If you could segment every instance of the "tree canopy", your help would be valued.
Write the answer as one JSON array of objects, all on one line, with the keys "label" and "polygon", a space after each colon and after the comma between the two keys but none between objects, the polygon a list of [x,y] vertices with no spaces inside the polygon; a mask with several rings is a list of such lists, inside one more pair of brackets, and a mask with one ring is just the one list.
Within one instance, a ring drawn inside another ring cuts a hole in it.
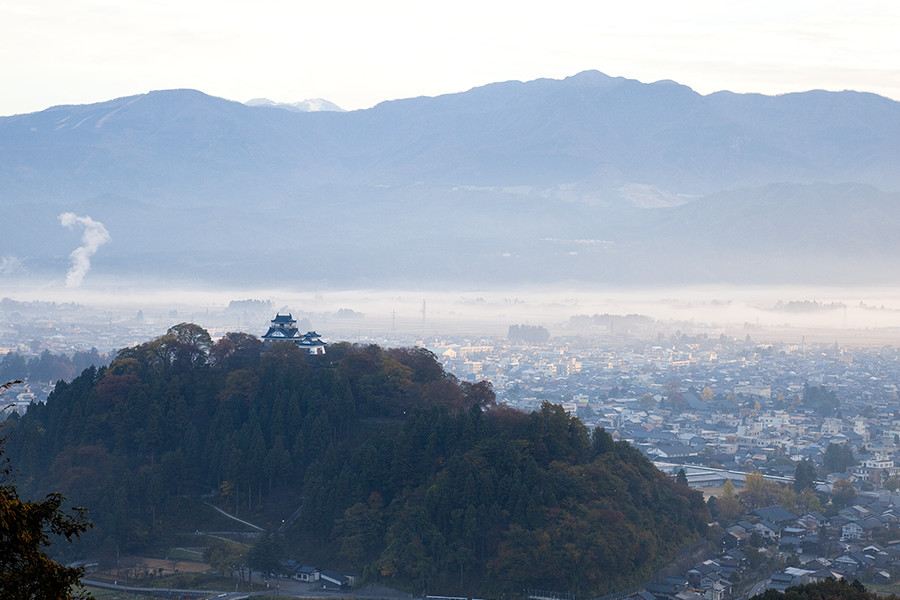
[{"label": "tree canopy", "polygon": [[823,456],[823,467],[827,473],[844,473],[850,467],[855,466],[857,462],[850,448],[845,444],[838,444],[831,442],[828,446]]},{"label": "tree canopy", "polygon": [[[490,383],[459,383],[426,349],[331,343],[327,355],[309,356],[290,343],[276,343],[264,350],[254,337],[231,333],[214,342],[196,325],[180,323],[160,338],[120,351],[108,368],[89,368],[69,383],[59,382],[48,401],[9,423],[9,453],[27,476],[32,495],[56,488],[91,510],[99,535],[84,537],[92,552],[117,546],[125,553],[163,547],[179,529],[192,532],[196,511],[183,508],[187,498],[214,497],[219,506],[274,530],[302,504],[299,518],[286,532],[289,557],[361,571],[365,579],[417,591],[427,588],[498,593],[538,586],[596,595],[634,584],[706,532],[709,515],[701,495],[659,472],[639,451],[599,429],[592,432],[557,405],[546,404],[530,415],[496,405]],[[269,537],[252,552],[253,564],[268,571],[282,554],[277,540]]]},{"label": "tree canopy", "polygon": [[795,471],[794,486],[793,484],[794,491],[799,493],[814,486],[816,479],[816,472],[815,465],[810,459],[806,459],[798,462]]},{"label": "tree canopy", "polygon": [[[70,542],[77,538],[90,527],[85,508],[72,508],[69,513],[62,508],[64,497],[58,493],[50,493],[41,501],[21,501],[13,480],[11,467],[3,452],[3,439],[0,438],[0,534],[0,597],[11,600],[46,598],[62,599],[85,597],[79,581],[83,572],[81,568],[63,566],[52,559],[48,552],[52,536],[60,536]],[[10,385],[4,383],[0,388],[0,393]]]},{"label": "tree canopy", "polygon": [[810,386],[805,383],[801,402],[804,407],[811,408],[817,411],[820,415],[828,417],[837,413],[839,409],[840,403],[836,393],[821,386]]},{"label": "tree canopy", "polygon": [[848,583],[845,579],[837,580],[829,578],[824,581],[796,586],[786,589],[783,593],[776,590],[768,590],[751,598],[750,600],[897,600],[897,595],[882,595],[869,591],[857,580]]}]

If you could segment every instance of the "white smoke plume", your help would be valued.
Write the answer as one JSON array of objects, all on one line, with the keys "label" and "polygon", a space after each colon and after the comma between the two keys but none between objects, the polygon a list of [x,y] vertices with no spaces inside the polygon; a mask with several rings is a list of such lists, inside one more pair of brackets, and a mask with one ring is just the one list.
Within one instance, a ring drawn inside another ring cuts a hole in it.
[{"label": "white smoke plume", "polygon": [[67,273],[66,280],[66,287],[74,288],[80,286],[91,265],[91,258],[103,244],[110,240],[110,236],[104,225],[88,216],[81,217],[69,212],[58,215],[62,226],[72,229],[76,224],[84,227],[82,238],[82,245],[70,253],[72,264]]}]

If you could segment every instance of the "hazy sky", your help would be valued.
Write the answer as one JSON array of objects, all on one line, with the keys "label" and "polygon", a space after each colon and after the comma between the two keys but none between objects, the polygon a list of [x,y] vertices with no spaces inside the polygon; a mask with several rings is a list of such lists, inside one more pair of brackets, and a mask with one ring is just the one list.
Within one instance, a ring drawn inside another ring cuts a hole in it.
[{"label": "hazy sky", "polygon": [[37,111],[56,104],[87,103],[159,89],[192,88],[241,102],[259,96],[287,103],[320,96],[349,109],[369,107],[383,100],[460,91],[495,81],[562,78],[590,68],[643,81],[673,79],[703,93],[724,89],[772,94],[818,88],[864,90],[900,99],[900,4],[894,1],[766,0],[727,3],[720,0],[633,0],[629,2],[456,0],[442,3],[419,0],[352,0],[341,2],[298,0],[3,0],[0,4],[0,115]]}]

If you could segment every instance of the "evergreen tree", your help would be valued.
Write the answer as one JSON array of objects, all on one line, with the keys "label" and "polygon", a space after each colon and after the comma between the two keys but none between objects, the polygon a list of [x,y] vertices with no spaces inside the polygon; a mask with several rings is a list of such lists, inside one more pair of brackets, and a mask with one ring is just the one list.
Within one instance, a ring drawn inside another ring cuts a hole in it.
[{"label": "evergreen tree", "polygon": [[[86,517],[86,509],[74,508],[69,512],[62,509],[64,498],[60,493],[50,493],[41,501],[22,501],[12,479],[12,470],[3,452],[4,439],[0,439],[0,526],[0,597],[11,600],[42,598],[66,599],[84,597],[84,592],[79,582],[84,569],[64,566],[52,560],[47,551],[52,536],[60,536],[70,542],[77,538],[91,526]],[[11,383],[0,385],[0,394],[8,388]]]},{"label": "evergreen tree", "polygon": [[806,489],[810,488],[814,485],[816,478],[816,474],[815,467],[811,460],[807,459],[799,462],[796,467],[793,487],[795,491],[799,493]]},{"label": "evergreen tree", "polygon": [[847,469],[858,464],[850,449],[846,444],[836,444],[831,442],[826,449],[823,458],[823,467],[827,473],[845,473]]}]

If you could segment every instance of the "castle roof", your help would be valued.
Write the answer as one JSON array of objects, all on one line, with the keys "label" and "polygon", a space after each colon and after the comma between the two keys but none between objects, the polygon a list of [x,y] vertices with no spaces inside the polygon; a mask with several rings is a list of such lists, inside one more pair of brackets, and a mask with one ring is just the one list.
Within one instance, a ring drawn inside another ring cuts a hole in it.
[{"label": "castle roof", "polygon": [[298,329],[294,328],[289,329],[278,327],[270,327],[266,333],[261,337],[264,339],[272,338],[283,339],[295,339],[300,337]]}]

